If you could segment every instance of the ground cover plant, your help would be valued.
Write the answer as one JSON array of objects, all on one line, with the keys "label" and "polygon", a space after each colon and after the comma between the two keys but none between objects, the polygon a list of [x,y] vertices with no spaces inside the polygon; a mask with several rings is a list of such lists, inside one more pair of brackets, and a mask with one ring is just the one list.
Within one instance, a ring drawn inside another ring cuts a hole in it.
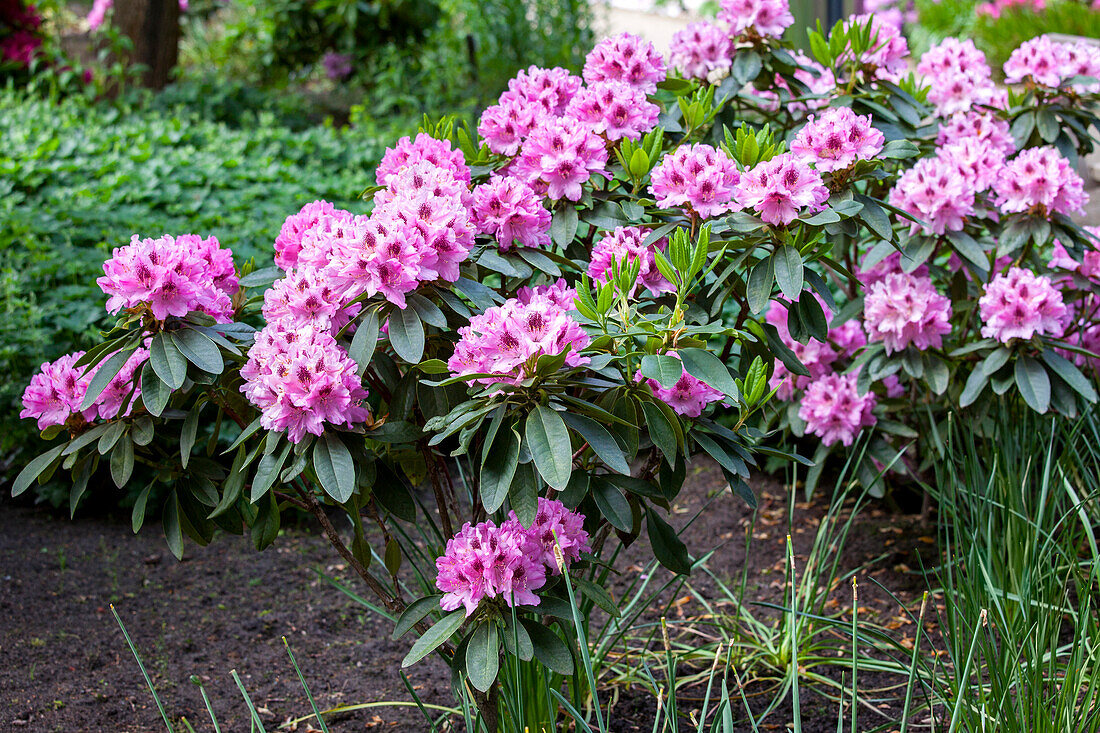
[{"label": "ground cover plant", "polygon": [[[116,321],[98,343],[44,365],[25,390],[23,413],[57,444],[27,464],[12,487],[17,495],[61,469],[73,475],[73,507],[101,471],[118,487],[143,486],[132,511],[135,531],[143,525],[154,486],[168,491],[160,509],[167,544],[180,557],[185,537],[204,545],[220,534],[247,531],[260,550],[276,541],[285,511],[306,511],[394,625],[394,638],[417,632],[403,667],[434,653],[448,665],[468,729],[542,730],[566,716],[582,729],[607,731],[591,646],[593,620],[631,611],[606,591],[616,553],[644,535],[657,562],[679,577],[700,564],[666,518],[696,457],[717,461],[733,494],[754,502],[746,480],[760,458],[823,466],[776,447],[767,432],[814,435],[825,448],[853,445],[863,428],[878,427],[852,471],[876,494],[884,473],[899,466],[917,479],[944,452],[942,424],[954,407],[969,406],[978,428],[1004,400],[1071,415],[1096,400],[1090,370],[1092,236],[1067,218],[1086,198],[1070,159],[1091,147],[1094,54],[1036,39],[1005,64],[1023,90],[998,93],[973,46],[950,41],[921,58],[920,78],[907,74],[906,43],[893,27],[857,16],[809,36],[814,59],[793,52],[777,39],[793,21],[784,3],[724,3],[716,25],[694,26],[676,38],[668,65],[649,43],[627,33],[602,40],[586,57],[582,74],[532,67],[519,73],[473,129],[449,119],[430,123],[385,152],[359,214],[318,199],[281,221],[272,268],[241,261],[210,232],[143,235],[118,243],[97,282]],[[798,708],[798,653],[791,647],[786,681]],[[789,627],[798,639],[800,595],[793,592]],[[801,406],[773,410],[772,398],[793,399]],[[1054,260],[1058,278],[1036,274]],[[662,720],[679,726],[674,707]]]}]

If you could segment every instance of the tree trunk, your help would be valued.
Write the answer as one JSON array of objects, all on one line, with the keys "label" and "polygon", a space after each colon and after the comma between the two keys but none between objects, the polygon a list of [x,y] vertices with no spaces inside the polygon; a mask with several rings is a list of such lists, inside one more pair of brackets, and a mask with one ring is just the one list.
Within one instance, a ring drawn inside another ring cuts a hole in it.
[{"label": "tree trunk", "polygon": [[140,64],[145,67],[140,78],[142,85],[149,88],[161,89],[169,82],[171,73],[177,62],[180,31],[179,26],[179,0],[114,0],[114,22],[120,32],[131,40],[133,47],[127,58],[128,65]]}]

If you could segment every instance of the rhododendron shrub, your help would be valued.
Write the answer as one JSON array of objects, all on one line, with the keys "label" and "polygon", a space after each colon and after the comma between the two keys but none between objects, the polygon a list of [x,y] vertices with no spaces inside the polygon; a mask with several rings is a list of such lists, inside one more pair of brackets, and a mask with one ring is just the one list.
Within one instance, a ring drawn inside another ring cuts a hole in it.
[{"label": "rhododendron shrub", "polygon": [[[872,435],[864,477],[884,466],[920,467],[922,444],[896,459],[915,437],[930,442],[951,406],[981,407],[1005,392],[1042,411],[1096,398],[1086,373],[1093,368],[1095,246],[1068,217],[1085,202],[1069,156],[1089,146],[1080,80],[1049,88],[1035,78],[1007,97],[987,92],[988,70],[969,50],[933,53],[920,77],[910,75],[905,41],[891,24],[856,16],[811,37],[813,60],[777,40],[792,20],[785,2],[723,2],[717,22],[680,37],[668,62],[645,40],[626,33],[598,43],[580,72],[532,67],[520,72],[472,130],[445,119],[401,140],[384,158],[361,211],[314,201],[287,215],[269,266],[238,263],[210,237],[152,233],[114,251],[100,281],[117,326],[99,343],[30,374],[23,413],[60,442],[19,474],[15,493],[62,468],[75,474],[74,508],[94,473],[105,469],[119,487],[135,479],[168,486],[162,521],[172,551],[182,555],[184,536],[205,544],[220,530],[249,533],[260,549],[276,541],[283,510],[306,510],[397,625],[397,635],[419,631],[405,664],[436,652],[472,685],[476,705],[493,731],[509,713],[496,705],[501,653],[536,659],[561,676],[575,671],[567,646],[577,638],[570,598],[618,612],[600,585],[602,557],[646,534],[657,559],[673,573],[690,573],[693,560],[667,518],[693,459],[707,455],[719,465],[734,494],[753,500],[745,479],[758,459],[810,462],[775,446],[773,428],[816,441],[815,472],[827,456]],[[933,101],[929,89],[937,73],[973,87]],[[148,490],[134,509],[135,528],[143,522]],[[349,518],[346,533],[329,518],[334,510]]]}]

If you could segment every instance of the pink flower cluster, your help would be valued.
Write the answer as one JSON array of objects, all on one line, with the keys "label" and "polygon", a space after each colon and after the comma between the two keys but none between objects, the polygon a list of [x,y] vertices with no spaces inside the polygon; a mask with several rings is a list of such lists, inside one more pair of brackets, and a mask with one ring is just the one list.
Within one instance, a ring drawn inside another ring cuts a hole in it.
[{"label": "pink flower cluster", "polygon": [[457,181],[469,185],[471,181],[471,173],[461,150],[453,149],[450,140],[439,140],[424,133],[419,133],[413,142],[408,136],[402,137],[394,148],[387,149],[376,170],[376,180],[379,185],[386,186],[405,167],[415,163],[426,162],[437,168],[450,172]]},{"label": "pink flower cluster", "polygon": [[292,443],[299,443],[307,434],[322,435],[325,424],[349,427],[366,419],[368,412],[361,402],[368,396],[357,373],[357,366],[343,350],[328,331],[314,326],[292,327],[275,321],[259,332],[240,373],[245,382],[240,388],[250,402],[261,410],[261,425],[268,430],[286,433]]},{"label": "pink flower cluster", "polygon": [[[53,362],[43,363],[26,388],[22,397],[23,407],[19,417],[36,419],[39,430],[55,425],[75,427],[98,419],[107,420],[130,415],[141,390],[136,378],[139,370],[149,357],[149,352],[143,348],[137,348],[132,352],[120,371],[112,379],[88,409],[81,410],[90,381],[102,365],[103,361],[91,368],[74,365],[84,355],[83,351],[63,356]],[[78,425],[70,425],[70,420],[79,415]]]},{"label": "pink flower cluster", "polygon": [[[777,329],[780,339],[796,356],[809,372],[810,376],[793,375],[780,360],[776,360],[769,386],[777,391],[777,397],[782,400],[790,400],[796,391],[805,388],[831,371],[831,364],[839,358],[840,354],[829,344],[811,338],[804,344],[797,341],[790,335],[787,324],[788,307],[778,300],[772,300],[764,319]],[[842,332],[842,337],[846,345],[850,345],[857,348],[865,343],[865,339],[857,324],[853,324],[858,334],[851,332],[850,327]]]},{"label": "pink flower cluster", "polygon": [[607,151],[603,140],[590,126],[572,118],[547,118],[532,131],[523,143],[519,157],[514,162],[512,172],[537,192],[555,200],[564,198],[577,202],[582,196],[582,186],[594,174],[606,175]]},{"label": "pink flower cluster", "polygon": [[969,39],[962,41],[950,37],[931,48],[921,57],[917,70],[929,84],[928,101],[936,107],[937,114],[943,117],[970,110],[975,105],[1003,107],[1007,101],[1006,93],[995,86],[984,54]]},{"label": "pink flower cluster", "polygon": [[483,599],[499,599],[508,605],[538,605],[541,599],[534,593],[545,584],[548,569],[551,574],[559,573],[554,547],[558,547],[566,564],[576,561],[582,552],[590,551],[588,534],[583,528],[584,516],[570,511],[558,501],[539,497],[536,518],[531,527],[525,529],[513,513],[498,527],[492,520],[473,525],[466,523],[458,534],[448,541],[444,555],[436,559],[437,574],[436,585],[444,594],[439,604],[443,610],[452,611],[462,606],[467,617],[474,613]]},{"label": "pink flower cluster", "polygon": [[[1048,267],[1077,273],[1090,280],[1100,282],[1100,250],[1095,249],[1095,241],[1092,248],[1086,249],[1080,262],[1069,254],[1062,243],[1056,239],[1053,245],[1051,258]],[[1100,227],[1088,226],[1084,229],[1097,241],[1100,241]]]},{"label": "pink flower cluster", "polygon": [[992,2],[983,2],[976,6],[975,13],[978,17],[985,16],[995,19],[1000,18],[1005,11],[1013,8],[1017,8],[1033,12],[1039,12],[1045,9],[1046,5],[1045,0],[995,0]]},{"label": "pink flower cluster", "polygon": [[[671,387],[665,387],[656,380],[647,378],[646,382],[657,399],[670,406],[676,413],[687,417],[696,418],[700,416],[707,405],[712,403],[724,401],[725,397],[723,393],[688,373],[685,367],[676,383]],[[642,375],[639,371],[635,378],[642,380]],[[671,355],[679,358],[678,354],[672,351]]]},{"label": "pink flower cluster", "polygon": [[447,366],[454,375],[492,374],[501,376],[480,378],[481,383],[505,382],[518,384],[531,375],[531,371],[540,356],[561,354],[569,349],[564,362],[569,367],[581,366],[589,361],[578,353],[589,344],[590,337],[552,294],[531,292],[526,302],[514,298],[471,318],[469,325],[458,329],[460,339]]},{"label": "pink flower cluster", "polygon": [[610,141],[617,141],[624,138],[638,140],[647,132],[655,128],[660,110],[658,106],[648,101],[645,92],[622,81],[611,80],[590,83],[587,87],[580,90],[567,109],[566,115],[587,124],[590,129]]},{"label": "pink flower cluster", "polygon": [[1016,146],[1007,122],[988,112],[969,111],[956,113],[941,125],[937,138],[937,145],[943,145],[969,138],[975,139],[987,147],[994,147],[1007,155],[1016,152]]},{"label": "pink flower cluster", "polygon": [[1064,329],[1067,312],[1062,296],[1049,278],[1036,275],[1026,268],[1012,267],[1006,273],[995,276],[986,287],[979,301],[980,314],[983,325],[981,331],[983,337],[992,338],[1005,343],[1017,338],[1026,340],[1038,335],[1061,336]]},{"label": "pink flower cluster", "polygon": [[850,446],[862,428],[874,425],[876,420],[872,412],[878,400],[870,390],[861,396],[858,392],[856,373],[840,374],[832,373],[814,381],[806,388],[799,411],[799,416],[806,424],[807,431],[819,437],[824,445],[831,445],[839,441],[846,446]]},{"label": "pink flower cluster", "polygon": [[759,164],[742,174],[736,187],[735,198],[740,205],[753,208],[764,222],[779,226],[786,226],[805,210],[812,213],[823,208],[829,197],[829,192],[823,183],[820,174],[793,153],[785,153]]},{"label": "pink flower cluster", "polygon": [[[893,251],[885,257],[872,265],[865,265],[869,258],[865,256],[860,268],[857,273],[860,284],[866,289],[876,282],[884,281],[891,274],[904,274],[901,252]],[[915,277],[923,278],[928,276],[929,270],[927,264],[921,264],[910,273]]]},{"label": "pink flower cluster", "polygon": [[975,191],[954,160],[941,154],[933,157],[919,159],[915,166],[903,172],[889,196],[890,204],[913,215],[919,221],[911,223],[911,231],[923,230],[928,233],[942,234],[948,231],[956,231],[963,228],[964,219],[974,213]]},{"label": "pink flower cluster", "polygon": [[[1004,65],[1005,81],[1012,84],[1030,80],[1039,85],[1052,88],[1060,87],[1075,76],[1100,77],[1100,48],[1087,43],[1065,44],[1057,42],[1047,35],[1042,35],[1025,42],[1012,53]],[[1095,84],[1084,85],[1089,91],[1096,91]]]},{"label": "pink flower cluster", "polygon": [[230,251],[222,248],[215,238],[202,239],[191,234],[178,237],[166,236],[155,239],[141,239],[135,234],[129,245],[114,249],[112,257],[104,263],[104,276],[97,279],[98,286],[108,295],[107,312],[148,310],[156,320],[162,321],[171,316],[181,317],[192,311],[201,311],[221,322],[230,322],[234,308],[230,297],[238,291],[238,284]]},{"label": "pink flower cluster", "polygon": [[509,83],[509,88],[500,97],[497,104],[485,109],[479,121],[478,131],[491,151],[498,154],[511,156],[517,153],[524,140],[543,119],[563,116],[567,107],[582,85],[582,80],[562,68],[542,69],[532,65],[527,71],[521,71]]},{"label": "pink flower cluster", "polygon": [[718,20],[727,25],[735,36],[747,34],[750,30],[763,37],[781,37],[786,29],[795,22],[787,0],[720,0],[720,8],[718,12]]},{"label": "pink flower cluster", "polygon": [[476,187],[473,193],[472,211],[475,224],[479,233],[492,235],[497,241],[500,249],[506,251],[512,248],[515,242],[527,247],[548,247],[551,242],[549,234],[552,217],[532,188],[516,177],[495,175],[489,181]]},{"label": "pink flower cluster", "polygon": [[1082,211],[1089,198],[1084,189],[1084,182],[1068,160],[1052,145],[1035,148],[1028,148],[1006,163],[1003,173],[993,182],[997,206],[1004,212],[1031,212],[1044,216],[1052,214],[1069,214]]},{"label": "pink flower cluster", "polygon": [[1002,150],[973,137],[966,137],[942,147],[938,154],[957,168],[971,190],[978,193],[988,190],[1002,175],[1006,157]]},{"label": "pink flower cluster", "polygon": [[597,243],[591,251],[591,258],[588,268],[588,274],[595,282],[607,282],[611,279],[613,262],[621,269],[636,261],[641,263],[637,282],[629,293],[633,295],[639,283],[656,296],[664,292],[672,292],[674,288],[657,269],[654,251],[659,249],[663,250],[667,245],[667,239],[663,239],[648,246],[643,243],[649,234],[649,230],[634,226],[617,228]]},{"label": "pink flower cluster", "polygon": [[884,135],[872,126],[870,116],[858,116],[848,107],[830,107],[818,115],[811,115],[791,144],[791,152],[820,171],[834,171],[848,168],[858,160],[871,160],[883,149]]},{"label": "pink flower cluster", "polygon": [[866,292],[864,306],[864,324],[870,341],[883,341],[887,354],[903,350],[911,345],[920,350],[941,347],[943,335],[951,332],[951,300],[936,291],[930,278],[901,273],[894,273],[871,285]]},{"label": "pink flower cluster", "polygon": [[658,83],[666,79],[666,69],[664,59],[651,43],[633,34],[625,32],[601,40],[587,55],[582,73],[585,81],[590,85],[605,81],[621,81],[645,94],[650,94],[656,91]]},{"label": "pink flower cluster", "polygon": [[681,72],[685,78],[708,80],[712,73],[728,71],[731,65],[732,49],[729,33],[717,25],[706,22],[696,22],[673,34],[670,45],[670,64]]},{"label": "pink flower cluster", "polygon": [[651,172],[651,189],[658,205],[663,207],[678,206],[688,208],[706,218],[738,210],[742,207],[734,200],[734,191],[740,179],[736,164],[723,151],[706,144],[683,145],[665,155]]}]

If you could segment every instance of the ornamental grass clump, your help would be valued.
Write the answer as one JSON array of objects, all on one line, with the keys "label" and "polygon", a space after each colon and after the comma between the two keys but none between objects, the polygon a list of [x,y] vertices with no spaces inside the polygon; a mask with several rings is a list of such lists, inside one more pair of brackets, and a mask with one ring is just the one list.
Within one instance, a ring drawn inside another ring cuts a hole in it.
[{"label": "ornamental grass clump", "polygon": [[[888,26],[858,15],[811,37],[814,60],[794,53],[777,38],[792,21],[785,2],[723,3],[719,23],[691,31],[699,39],[722,37],[706,54],[730,54],[680,76],[648,42],[626,33],[599,42],[579,76],[561,68],[521,70],[472,130],[451,120],[431,122],[386,153],[360,211],[316,201],[288,215],[274,246],[274,265],[229,267],[228,253],[211,240],[157,234],[115,251],[100,282],[117,321],[101,342],[43,369],[27,389],[25,414],[58,442],[17,476],[14,494],[62,469],[73,474],[73,508],[101,468],[120,486],[144,481],[132,519],[141,528],[154,484],[167,488],[160,512],[168,546],[181,557],[185,537],[204,545],[221,532],[248,532],[258,549],[276,542],[284,510],[307,511],[402,634],[418,632],[405,666],[435,652],[454,670],[456,694],[471,700],[488,731],[516,724],[512,671],[543,665],[557,686],[583,662],[591,678],[584,607],[619,613],[603,572],[584,575],[645,534],[659,564],[676,574],[689,574],[695,562],[669,518],[693,459],[716,460],[735,495],[752,498],[746,480],[760,458],[811,463],[768,442],[775,429],[818,436],[818,459],[876,425],[864,469],[917,435],[933,441],[936,423],[956,404],[981,406],[1011,389],[1036,410],[1072,411],[1096,395],[1076,360],[1095,342],[1090,278],[1065,264],[1094,248],[1066,215],[1083,202],[1067,156],[1089,147],[1086,89],[1027,83],[998,106],[939,114],[923,79],[907,74],[906,42]],[[1055,236],[1062,268],[1044,276],[1061,301],[1017,272],[1043,272]],[[586,709],[595,687],[571,685],[573,709]],[[970,133],[981,145],[940,139],[945,128]],[[1013,165],[1021,193],[1001,191]],[[917,468],[928,454],[923,443],[906,460]],[[1036,312],[1016,318],[1012,298]]]}]

